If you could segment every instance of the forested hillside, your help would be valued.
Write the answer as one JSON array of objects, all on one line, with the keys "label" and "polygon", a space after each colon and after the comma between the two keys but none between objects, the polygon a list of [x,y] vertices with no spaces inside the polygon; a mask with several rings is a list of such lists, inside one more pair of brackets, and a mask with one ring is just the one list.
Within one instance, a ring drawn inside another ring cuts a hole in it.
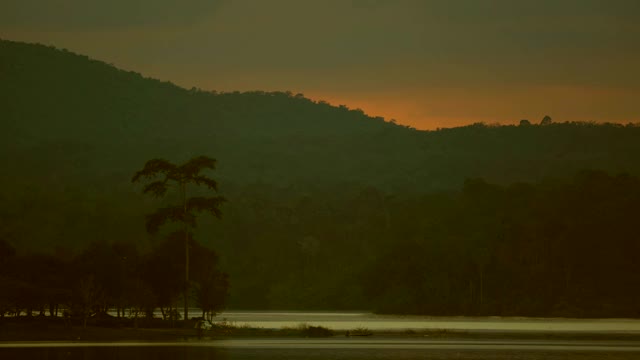
[{"label": "forested hillside", "polygon": [[[200,154],[217,158],[219,167],[212,175],[220,181],[220,193],[228,199],[222,210],[223,220],[204,220],[195,239],[217,251],[231,284],[231,306],[246,308],[362,308],[429,313],[508,313],[547,314],[553,311],[586,315],[598,314],[603,303],[577,303],[587,277],[593,276],[580,261],[593,261],[600,253],[575,250],[587,246],[593,250],[600,239],[619,242],[621,261],[612,255],[597,263],[617,278],[633,268],[636,236],[626,227],[631,218],[609,216],[596,233],[587,229],[596,226],[599,212],[610,207],[622,215],[637,209],[622,193],[595,201],[576,202],[626,186],[635,195],[640,171],[640,127],[635,125],[525,121],[518,126],[473,125],[433,131],[420,131],[366,115],[361,111],[306,99],[302,94],[254,92],[217,93],[195,89],[188,90],[66,51],[40,45],[0,41],[0,187],[0,237],[22,252],[40,249],[80,251],[95,241],[125,241],[146,249],[159,242],[145,233],[144,216],[159,203],[142,196],[130,178],[148,159],[160,157],[179,162]],[[566,292],[538,308],[501,304],[501,299],[529,294],[513,284],[538,284],[540,274],[556,274],[561,263],[565,283],[552,283]],[[482,260],[461,254],[472,239],[481,239],[471,245],[482,246]],[[576,175],[587,169],[597,169],[602,186]],[[627,279],[608,290],[627,296],[619,292],[634,281]],[[398,281],[407,274],[416,274],[415,283]],[[507,263],[516,252],[526,262]],[[385,296],[374,289],[393,287]],[[627,305],[625,314],[636,310]]]}]

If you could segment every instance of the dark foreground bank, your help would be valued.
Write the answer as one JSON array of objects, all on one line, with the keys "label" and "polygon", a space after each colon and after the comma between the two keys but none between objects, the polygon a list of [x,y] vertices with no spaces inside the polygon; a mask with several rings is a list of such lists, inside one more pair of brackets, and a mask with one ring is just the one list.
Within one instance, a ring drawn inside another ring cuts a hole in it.
[{"label": "dark foreground bank", "polygon": [[167,359],[348,359],[356,360],[365,359],[395,360],[400,359],[459,359],[492,360],[515,359],[523,360],[544,359],[579,359],[584,360],[607,359],[629,360],[640,358],[640,342],[618,341],[595,341],[513,340],[494,341],[490,340],[435,340],[391,338],[369,339],[357,339],[341,337],[328,339],[288,339],[284,338],[268,339],[223,339],[194,342],[42,342],[0,343],[0,359],[152,359],[156,360]]}]

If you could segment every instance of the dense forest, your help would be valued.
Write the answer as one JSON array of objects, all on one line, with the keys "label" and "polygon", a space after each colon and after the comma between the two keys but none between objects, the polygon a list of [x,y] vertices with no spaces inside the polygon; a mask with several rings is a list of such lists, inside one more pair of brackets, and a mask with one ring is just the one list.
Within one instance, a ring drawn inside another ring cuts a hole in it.
[{"label": "dense forest", "polygon": [[[85,326],[89,317],[98,318],[115,308],[118,318],[125,317],[133,319],[152,318],[155,309],[160,309],[164,319],[174,321],[180,319],[178,304],[184,288],[184,257],[176,256],[184,248],[183,233],[174,233],[148,253],[140,253],[134,244],[126,242],[94,242],[77,255],[66,252],[17,254],[14,248],[5,241],[0,239],[0,287],[4,290],[0,294],[0,319],[7,314],[45,315],[81,318]],[[223,309],[227,298],[229,283],[226,274],[217,270],[218,260],[216,253],[190,238],[191,258],[190,267],[192,287],[191,299],[202,311],[200,315],[209,319]],[[104,321],[108,321],[110,317],[102,316]]]},{"label": "dense forest", "polygon": [[640,280],[638,276],[640,241],[635,223],[640,202],[640,178],[624,174],[612,176],[596,171],[583,171],[570,180],[546,181],[536,184],[518,183],[507,186],[489,184],[480,179],[467,179],[461,192],[445,199],[426,197],[410,206],[405,203],[396,204],[395,216],[400,220],[416,215],[429,221],[397,224],[396,228],[407,232],[376,260],[371,269],[367,270],[365,290],[380,310],[396,312],[404,311],[431,314],[479,314],[557,316],[640,316]]},{"label": "dense forest", "polygon": [[489,314],[599,316],[638,316],[637,252],[640,241],[633,228],[640,198],[640,125],[524,121],[516,125],[477,125],[423,132],[355,110],[305,98],[302,94],[254,92],[223,93],[184,89],[66,51],[40,45],[0,41],[0,167],[0,237],[6,249],[2,264],[36,256],[63,256],[63,266],[78,266],[83,255],[97,246],[129,245],[143,261],[160,249],[165,239],[145,233],[145,214],[173,199],[155,200],[144,197],[130,177],[147,159],[159,157],[179,162],[202,153],[216,158],[220,192],[226,199],[221,220],[203,218],[195,236],[205,249],[214,249],[231,285],[228,305],[235,308],[352,309],[433,314]]}]

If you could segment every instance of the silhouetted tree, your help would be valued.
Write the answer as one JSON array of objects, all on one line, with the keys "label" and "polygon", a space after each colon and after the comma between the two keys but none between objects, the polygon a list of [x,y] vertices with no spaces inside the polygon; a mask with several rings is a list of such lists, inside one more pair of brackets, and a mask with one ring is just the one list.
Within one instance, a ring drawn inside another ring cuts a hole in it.
[{"label": "silhouetted tree", "polygon": [[81,277],[77,289],[77,304],[79,305],[76,310],[82,315],[83,327],[86,327],[88,318],[93,314],[99,312],[99,308],[104,299],[104,293],[92,274]]},{"label": "silhouetted tree", "polygon": [[[184,241],[185,237],[183,231],[176,231],[171,233],[160,243],[156,245],[151,253],[147,256],[142,269],[142,276],[144,280],[150,287],[154,297],[157,306],[159,306],[164,318],[168,318],[173,321],[176,320],[177,310],[175,305],[180,294],[184,289],[184,277],[182,273],[185,269],[185,257],[178,256],[184,249]],[[193,240],[189,234],[189,250],[193,249]]]},{"label": "silhouetted tree", "polygon": [[224,308],[228,295],[229,282],[227,273],[223,273],[218,270],[218,255],[212,250],[195,244],[193,267],[194,279],[196,283],[195,289],[195,297],[198,305],[201,309],[204,317],[211,322],[214,316]]},{"label": "silhouetted tree", "polygon": [[7,241],[4,239],[0,239],[0,266],[4,265],[5,262],[10,258],[14,256],[16,252],[14,247]]},{"label": "silhouetted tree", "polygon": [[217,182],[200,173],[206,169],[215,170],[216,160],[205,156],[198,156],[181,165],[175,165],[164,159],[153,159],[148,161],[143,168],[133,176],[132,182],[136,182],[141,179],[148,179],[161,178],[144,185],[143,193],[150,193],[156,197],[163,197],[171,185],[177,185],[180,193],[181,203],[159,209],[147,217],[147,230],[151,233],[157,232],[160,226],[168,222],[176,222],[182,224],[184,237],[185,270],[184,299],[184,319],[188,320],[189,269],[189,228],[196,226],[195,212],[209,212],[217,218],[221,218],[220,204],[226,200],[221,196],[203,197],[187,197],[187,184],[203,185],[210,190],[217,191]]},{"label": "silhouetted tree", "polygon": [[16,250],[9,242],[4,239],[0,239],[0,289],[2,289],[0,292],[0,318],[4,318],[5,314],[11,309],[11,294],[15,289],[15,280],[11,277],[9,272],[10,262],[15,256]]}]

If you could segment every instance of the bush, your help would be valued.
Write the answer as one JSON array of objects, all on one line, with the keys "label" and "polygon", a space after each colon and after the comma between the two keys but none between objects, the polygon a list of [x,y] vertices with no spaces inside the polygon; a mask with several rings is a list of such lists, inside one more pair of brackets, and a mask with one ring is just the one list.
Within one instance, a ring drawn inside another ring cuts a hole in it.
[{"label": "bush", "polygon": [[304,335],[308,337],[329,337],[334,335],[332,330],[328,328],[320,326],[308,326],[304,332]]}]

